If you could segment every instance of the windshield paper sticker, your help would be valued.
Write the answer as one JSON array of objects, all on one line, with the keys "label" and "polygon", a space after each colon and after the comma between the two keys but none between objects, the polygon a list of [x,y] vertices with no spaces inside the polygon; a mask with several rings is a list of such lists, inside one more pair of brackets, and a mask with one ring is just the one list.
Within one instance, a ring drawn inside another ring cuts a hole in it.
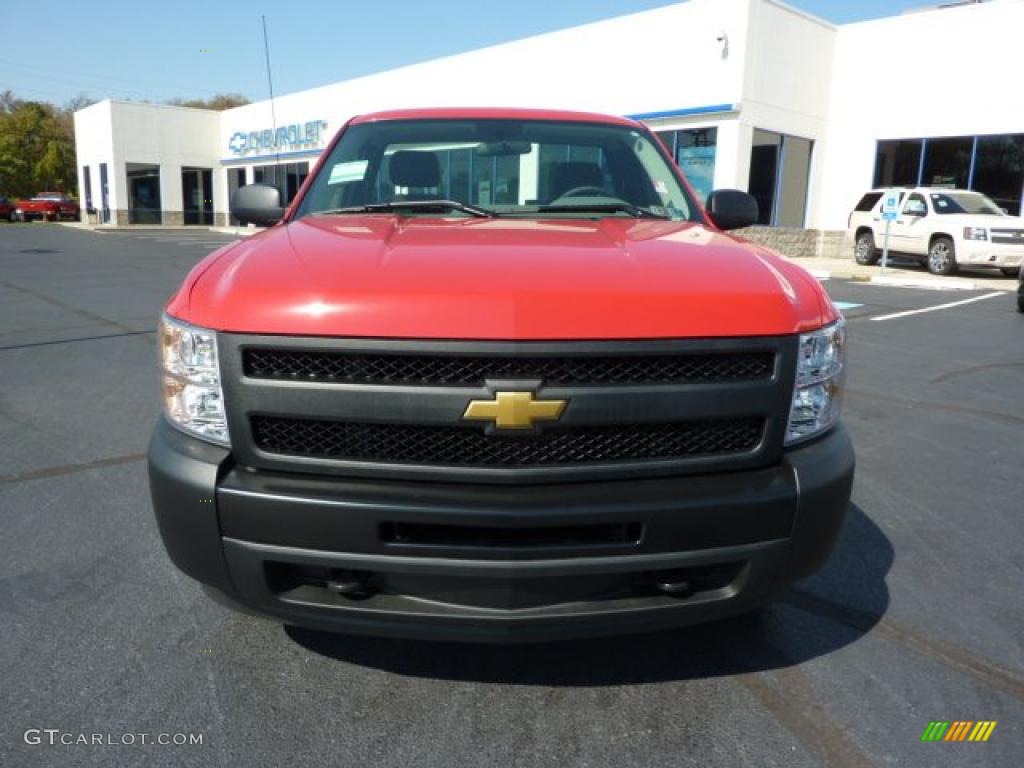
[{"label": "windshield paper sticker", "polygon": [[354,181],[359,181],[364,179],[368,166],[368,160],[358,160],[356,161],[342,162],[334,165],[331,171],[328,183],[330,185]]}]

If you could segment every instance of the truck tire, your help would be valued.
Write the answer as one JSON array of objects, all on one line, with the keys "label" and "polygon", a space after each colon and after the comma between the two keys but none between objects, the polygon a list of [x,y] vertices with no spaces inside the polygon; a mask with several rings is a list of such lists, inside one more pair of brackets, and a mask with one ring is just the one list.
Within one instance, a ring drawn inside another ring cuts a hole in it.
[{"label": "truck tire", "polygon": [[20,219],[16,210],[13,210],[9,212],[8,218],[11,223],[17,222]]},{"label": "truck tire", "polygon": [[952,275],[958,270],[955,255],[955,245],[950,237],[941,236],[934,239],[930,245],[927,260],[928,271],[937,275]]},{"label": "truck tire", "polygon": [[862,232],[856,239],[854,253],[856,262],[861,265],[870,266],[875,265],[879,259],[879,253],[875,245],[874,237],[871,232]]},{"label": "truck tire", "polygon": [[1007,277],[1014,278],[1018,277],[1020,273],[1020,268],[1001,268],[1002,274]]}]

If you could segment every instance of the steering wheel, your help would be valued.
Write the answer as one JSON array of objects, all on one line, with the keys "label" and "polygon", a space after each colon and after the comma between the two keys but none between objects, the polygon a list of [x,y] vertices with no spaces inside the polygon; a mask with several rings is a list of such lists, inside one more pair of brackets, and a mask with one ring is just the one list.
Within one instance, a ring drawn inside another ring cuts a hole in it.
[{"label": "steering wheel", "polygon": [[558,199],[569,197],[596,196],[604,197],[608,196],[607,192],[602,187],[585,185],[570,189],[558,196]]}]

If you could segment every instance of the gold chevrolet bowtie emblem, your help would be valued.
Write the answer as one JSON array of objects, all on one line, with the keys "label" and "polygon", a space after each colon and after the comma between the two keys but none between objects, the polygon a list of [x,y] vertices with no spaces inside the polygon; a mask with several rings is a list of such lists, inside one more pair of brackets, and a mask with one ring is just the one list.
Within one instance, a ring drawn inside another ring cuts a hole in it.
[{"label": "gold chevrolet bowtie emblem", "polygon": [[496,392],[494,400],[474,400],[470,402],[463,416],[464,420],[492,421],[497,429],[529,429],[537,421],[555,421],[560,417],[567,404],[567,400],[534,400],[532,392]]}]

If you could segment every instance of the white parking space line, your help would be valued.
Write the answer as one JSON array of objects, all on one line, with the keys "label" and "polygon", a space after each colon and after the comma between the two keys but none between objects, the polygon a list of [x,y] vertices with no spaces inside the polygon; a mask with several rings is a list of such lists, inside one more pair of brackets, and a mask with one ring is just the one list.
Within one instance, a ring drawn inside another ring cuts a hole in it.
[{"label": "white parking space line", "polygon": [[962,278],[922,277],[911,275],[902,275],[884,276],[878,275],[871,278],[870,282],[875,285],[916,288],[931,290],[975,290],[977,287],[975,282]]},{"label": "white parking space line", "polygon": [[1004,296],[1004,293],[998,292],[974,297],[960,301],[947,303],[923,308],[884,315],[870,318],[874,321],[882,321],[941,310],[997,297]]}]

